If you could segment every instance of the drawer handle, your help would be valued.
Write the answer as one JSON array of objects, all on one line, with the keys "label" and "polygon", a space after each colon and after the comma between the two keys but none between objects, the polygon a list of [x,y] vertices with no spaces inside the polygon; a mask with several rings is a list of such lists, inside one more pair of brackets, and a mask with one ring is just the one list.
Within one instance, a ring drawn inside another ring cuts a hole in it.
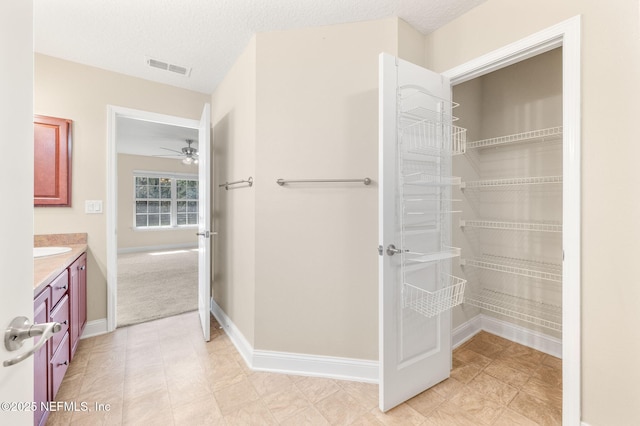
[{"label": "drawer handle", "polygon": [[68,360],[65,361],[61,363],[58,363],[57,366],[61,366],[70,364],[69,363]]},{"label": "drawer handle", "polygon": [[65,284],[65,285],[55,288],[58,290],[66,290],[68,289],[68,285]]},{"label": "drawer handle", "polygon": [[61,324],[66,325],[69,323],[67,322],[69,321],[65,320],[61,322]]}]

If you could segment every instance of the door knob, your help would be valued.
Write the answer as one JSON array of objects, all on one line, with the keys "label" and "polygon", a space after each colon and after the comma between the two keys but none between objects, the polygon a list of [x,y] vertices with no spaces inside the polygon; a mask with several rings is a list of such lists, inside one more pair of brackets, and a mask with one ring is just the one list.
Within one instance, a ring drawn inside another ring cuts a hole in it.
[{"label": "door knob", "polygon": [[198,236],[202,236],[209,239],[210,235],[217,235],[217,232],[203,231],[205,232],[199,232],[195,234]]},{"label": "door knob", "polygon": [[392,256],[398,253],[408,252],[409,251],[408,249],[404,250],[400,249],[397,249],[394,244],[391,244],[387,246],[386,253],[390,256]]},{"label": "door knob", "polygon": [[21,316],[15,318],[10,324],[5,331],[4,341],[5,347],[8,351],[14,351],[21,348],[26,339],[37,336],[42,336],[36,345],[31,348],[30,350],[11,359],[3,362],[3,366],[7,367],[19,363],[33,354],[43,347],[51,336],[62,329],[61,324],[54,322],[32,325],[27,317]]}]

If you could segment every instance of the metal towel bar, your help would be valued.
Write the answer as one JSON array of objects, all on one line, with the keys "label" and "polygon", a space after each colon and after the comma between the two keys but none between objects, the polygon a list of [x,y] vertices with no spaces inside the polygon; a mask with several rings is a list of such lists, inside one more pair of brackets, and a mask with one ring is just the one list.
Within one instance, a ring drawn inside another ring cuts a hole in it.
[{"label": "metal towel bar", "polygon": [[363,185],[368,185],[373,181],[367,177],[362,179],[314,179],[296,180],[292,180],[278,179],[276,182],[278,185],[283,186],[287,183],[325,183],[348,182],[357,182],[365,184]]},{"label": "metal towel bar", "polygon": [[218,187],[225,187],[226,190],[228,190],[230,185],[235,185],[244,183],[248,183],[248,186],[251,187],[253,183],[253,179],[254,178],[250,177],[246,180],[240,180],[232,182],[226,182],[222,184],[219,184]]}]

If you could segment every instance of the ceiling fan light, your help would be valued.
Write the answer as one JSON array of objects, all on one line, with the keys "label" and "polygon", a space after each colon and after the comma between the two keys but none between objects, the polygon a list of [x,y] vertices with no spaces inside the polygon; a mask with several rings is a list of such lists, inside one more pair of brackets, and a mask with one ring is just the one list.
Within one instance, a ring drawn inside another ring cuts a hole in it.
[{"label": "ceiling fan light", "polygon": [[193,164],[197,165],[199,162],[198,158],[194,158],[193,160]]},{"label": "ceiling fan light", "polygon": [[183,164],[188,165],[192,164],[193,160],[191,157],[186,157],[182,160]]}]

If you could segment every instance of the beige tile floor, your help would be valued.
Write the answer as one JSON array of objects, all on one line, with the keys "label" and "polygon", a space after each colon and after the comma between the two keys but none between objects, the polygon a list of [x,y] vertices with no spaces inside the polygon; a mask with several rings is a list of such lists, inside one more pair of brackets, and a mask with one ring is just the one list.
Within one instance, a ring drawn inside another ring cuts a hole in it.
[{"label": "beige tile floor", "polygon": [[[47,425],[377,425],[552,425],[561,423],[561,360],[483,332],[454,351],[452,377],[383,415],[377,408],[377,385],[328,379],[250,371],[229,339],[213,321],[211,342],[203,343],[196,312],[181,315],[119,329],[112,333],[82,340],[57,396],[57,401],[86,402],[90,411],[59,411],[51,413]],[[109,411],[95,411],[95,403],[111,405]]]}]

